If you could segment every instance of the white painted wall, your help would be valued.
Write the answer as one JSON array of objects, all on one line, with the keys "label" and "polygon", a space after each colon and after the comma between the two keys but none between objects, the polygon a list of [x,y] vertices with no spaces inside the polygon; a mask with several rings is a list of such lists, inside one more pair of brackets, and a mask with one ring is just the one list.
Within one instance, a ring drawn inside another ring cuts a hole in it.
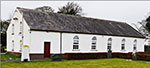
[{"label": "white painted wall", "polygon": [[[125,52],[123,53],[132,52],[133,50],[133,43],[135,39],[137,40],[137,52],[143,52],[144,50],[144,39],[137,38],[127,37],[110,36],[99,35],[85,34],[68,33],[62,33],[62,53],[81,53],[94,52],[92,53],[97,52],[107,52],[107,42],[108,38],[112,38],[112,51],[115,52]],[[44,53],[44,41],[47,42],[51,42],[50,47],[50,51],[51,55],[53,53],[60,53],[60,32],[54,32],[38,31],[31,31],[31,42],[30,53]],[[79,51],[77,50],[78,51],[73,50],[73,37],[77,35],[79,38]],[[94,35],[97,39],[96,50],[98,51],[92,50],[91,49],[92,37],[94,37]],[[121,49],[121,45],[122,39],[125,39],[126,41],[125,47],[125,51],[122,51]]]},{"label": "white painted wall", "polygon": [[[21,35],[19,35],[19,28],[20,30],[19,26],[20,28],[19,23],[22,19],[21,20],[21,16],[18,10],[15,10],[14,14],[13,15],[13,19],[12,17],[11,22],[8,28],[7,33],[7,51],[12,51],[13,46],[12,41],[13,39],[14,41],[14,52],[19,52],[19,47],[20,49],[19,45],[20,46],[19,42],[20,40],[18,39],[21,39]],[[12,24],[14,24],[14,35],[12,35]],[[13,20],[14,17],[17,17],[19,19],[17,20]]]},{"label": "white painted wall", "polygon": [[30,49],[31,45],[31,33],[29,32],[31,32],[30,29],[30,28],[24,19],[23,20],[23,45],[28,45]]},{"label": "white painted wall", "polygon": [[[108,38],[112,38],[112,51],[115,52],[132,52],[133,50],[133,42],[136,38],[137,42],[137,51],[139,52],[143,52],[144,50],[144,39],[137,38],[125,37],[109,36],[100,35],[80,34],[67,33],[63,33],[63,47],[62,45],[63,49],[63,53],[69,52],[67,53],[77,52],[82,52],[80,53],[84,52],[88,53],[86,52],[107,52],[107,42]],[[78,50],[76,51],[73,50],[73,37],[77,35],[79,38],[79,51]],[[97,45],[96,43],[97,47],[97,51],[92,51],[91,48],[92,37],[95,37],[93,36],[97,37]],[[122,51],[121,49],[121,45],[122,39],[125,39],[126,40],[125,44],[126,42],[125,47],[125,51]]]},{"label": "white painted wall", "polygon": [[[18,9],[16,9],[11,20],[11,22],[7,30],[7,51],[12,51],[13,46],[12,48],[13,43],[12,45],[12,40],[14,40],[14,51],[12,52],[20,52],[20,40],[22,40],[22,33],[24,37],[22,42],[24,43],[21,45],[30,45],[30,32],[29,34],[30,29],[26,22],[25,21],[22,16],[22,13],[19,12]],[[14,35],[12,35],[12,24],[14,24]],[[22,22],[23,26],[22,25],[23,30],[21,31],[20,30],[20,22]],[[13,20],[14,17],[15,19],[15,17],[19,19],[17,20]],[[19,33],[19,32],[23,32],[20,34]]]},{"label": "white painted wall", "polygon": [[53,53],[60,53],[60,33],[58,32],[53,32],[39,31],[31,31],[31,42],[30,53],[40,53],[41,54],[42,53],[43,55],[44,51],[44,42],[50,42],[50,52]]}]

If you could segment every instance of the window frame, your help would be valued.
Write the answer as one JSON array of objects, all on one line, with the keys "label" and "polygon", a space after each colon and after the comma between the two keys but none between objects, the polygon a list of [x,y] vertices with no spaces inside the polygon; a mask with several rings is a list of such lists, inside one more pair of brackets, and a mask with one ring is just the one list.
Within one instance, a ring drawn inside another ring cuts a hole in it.
[{"label": "window frame", "polygon": [[96,50],[97,48],[96,47],[97,43],[97,39],[94,35],[94,37],[92,37],[91,50]]},{"label": "window frame", "polygon": [[20,22],[20,29],[19,34],[22,34],[23,28],[23,22]]},{"label": "window frame", "polygon": [[125,48],[125,44],[126,40],[124,39],[122,39],[121,45],[121,49],[122,51],[127,50]]},{"label": "window frame", "polygon": [[135,39],[133,43],[133,50],[136,51],[137,49],[137,40]]},{"label": "window frame", "polygon": [[112,50],[112,38],[108,38],[107,43],[107,50]]},{"label": "window frame", "polygon": [[20,51],[19,49],[20,53],[22,51],[22,47],[23,43],[22,42],[24,41],[20,40]]},{"label": "window frame", "polygon": [[12,35],[14,35],[14,30],[15,32],[14,27],[16,25],[12,24]]},{"label": "window frame", "polygon": [[14,51],[14,40],[12,40],[12,51]]},{"label": "window frame", "polygon": [[77,35],[73,37],[73,50],[79,50],[79,37]]}]

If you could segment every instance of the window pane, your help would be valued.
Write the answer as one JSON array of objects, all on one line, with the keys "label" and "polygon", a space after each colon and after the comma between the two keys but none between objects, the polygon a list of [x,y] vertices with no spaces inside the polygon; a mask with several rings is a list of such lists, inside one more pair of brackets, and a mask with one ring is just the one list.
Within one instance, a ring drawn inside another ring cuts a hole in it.
[{"label": "window pane", "polygon": [[92,49],[96,49],[96,46],[92,46]]},{"label": "window pane", "polygon": [[22,40],[20,40],[20,50],[22,50]]},{"label": "window pane", "polygon": [[78,49],[78,45],[73,45],[73,49]]},{"label": "window pane", "polygon": [[74,40],[74,43],[79,43],[79,41],[78,40]]},{"label": "window pane", "polygon": [[136,47],[134,47],[134,50],[136,50]]},{"label": "window pane", "polygon": [[12,51],[14,51],[14,40],[12,40]]},{"label": "window pane", "polygon": [[80,37],[76,36],[72,39],[80,39],[78,38]]},{"label": "window pane", "polygon": [[121,50],[125,50],[125,44],[122,44],[121,46]]},{"label": "window pane", "polygon": [[121,48],[123,50],[125,50],[125,46],[123,44]]},{"label": "window pane", "polygon": [[125,44],[125,39],[123,39],[122,42],[122,44]]},{"label": "window pane", "polygon": [[136,45],[135,43],[133,49],[136,50]]},{"label": "window pane", "polygon": [[111,50],[112,42],[112,38],[109,38],[107,42],[107,49]]},{"label": "window pane", "polygon": [[92,44],[91,49],[96,49],[96,39],[97,41],[96,37],[93,37],[92,40]]},{"label": "window pane", "polygon": [[111,48],[111,46],[108,46],[109,51]]},{"label": "window pane", "polygon": [[108,40],[108,44],[112,45],[110,44],[112,44],[112,39],[110,37]]},{"label": "window pane", "polygon": [[93,37],[92,40],[97,40],[96,37]]},{"label": "window pane", "polygon": [[96,43],[96,40],[92,40],[92,43]]},{"label": "window pane", "polygon": [[136,48],[137,44],[137,40],[134,40],[133,46],[133,50],[136,50],[137,46]]},{"label": "window pane", "polygon": [[77,36],[76,35],[73,39],[73,49],[78,49],[79,48],[79,44],[78,46],[79,42],[79,37]]},{"label": "window pane", "polygon": [[22,22],[20,22],[20,32],[22,32]]},{"label": "window pane", "polygon": [[14,35],[14,24],[12,24],[12,35]]},{"label": "window pane", "polygon": [[77,43],[72,43],[75,44],[79,44]]},{"label": "window pane", "polygon": [[95,44],[97,43],[92,43],[92,45]]}]

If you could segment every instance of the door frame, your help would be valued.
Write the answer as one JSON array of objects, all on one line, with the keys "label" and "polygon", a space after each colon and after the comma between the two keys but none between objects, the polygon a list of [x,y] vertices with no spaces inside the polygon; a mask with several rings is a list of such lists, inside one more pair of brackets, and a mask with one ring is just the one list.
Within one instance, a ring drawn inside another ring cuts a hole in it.
[{"label": "door frame", "polygon": [[[50,58],[51,48],[51,42],[49,41],[44,41],[44,47],[43,45],[44,49],[43,47],[44,51],[44,58]],[[45,57],[45,43],[49,43],[49,57]]]}]

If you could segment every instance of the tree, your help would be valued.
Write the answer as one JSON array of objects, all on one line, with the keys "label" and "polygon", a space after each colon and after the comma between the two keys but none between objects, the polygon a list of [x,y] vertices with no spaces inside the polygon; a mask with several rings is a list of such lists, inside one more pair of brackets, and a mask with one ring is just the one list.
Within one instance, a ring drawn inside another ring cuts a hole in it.
[{"label": "tree", "polygon": [[65,6],[63,6],[60,8],[59,9],[57,13],[69,14],[72,15],[79,16],[83,15],[82,10],[82,8],[76,3],[72,2],[68,2]]},{"label": "tree", "polygon": [[143,20],[140,22],[137,23],[141,25],[138,29],[137,25],[135,25],[139,31],[140,32],[144,35],[146,36],[150,35],[150,16],[149,16],[144,20]]},{"label": "tree", "polygon": [[146,28],[150,33],[150,15],[146,20],[147,24],[146,22]]},{"label": "tree", "polygon": [[2,21],[0,21],[1,27],[0,29],[2,34],[2,32],[6,32],[10,22],[10,19]]},{"label": "tree", "polygon": [[43,7],[39,7],[35,8],[35,10],[45,12],[54,12],[54,8],[53,10],[50,6],[41,6]]},{"label": "tree", "polygon": [[3,47],[4,46],[5,48],[6,44],[6,41],[7,43],[6,38],[6,32],[10,22],[10,19],[4,21],[0,21],[0,32],[1,36],[0,41]]}]

